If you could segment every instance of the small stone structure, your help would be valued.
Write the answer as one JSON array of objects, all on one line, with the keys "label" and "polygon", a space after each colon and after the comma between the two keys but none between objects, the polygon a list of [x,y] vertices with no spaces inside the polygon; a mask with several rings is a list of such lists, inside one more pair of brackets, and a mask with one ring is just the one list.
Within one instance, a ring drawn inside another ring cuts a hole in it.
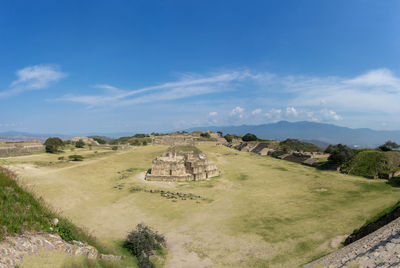
[{"label": "small stone structure", "polygon": [[[146,175],[146,180],[169,181],[187,181],[208,179],[219,175],[219,172],[215,164],[211,161],[207,159],[205,154],[199,151],[196,147],[190,146],[184,146],[186,150],[180,150],[178,145],[177,147],[172,147],[160,157],[153,160],[152,164],[152,168]],[[194,150],[190,150],[191,147]]]}]

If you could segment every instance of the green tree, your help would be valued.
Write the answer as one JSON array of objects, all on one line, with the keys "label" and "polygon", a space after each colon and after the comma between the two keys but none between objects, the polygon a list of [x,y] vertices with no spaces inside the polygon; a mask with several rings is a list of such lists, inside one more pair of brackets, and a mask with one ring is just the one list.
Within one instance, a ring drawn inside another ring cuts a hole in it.
[{"label": "green tree", "polygon": [[232,135],[228,134],[227,133],[224,137],[227,142],[231,143],[233,140],[233,139]]},{"label": "green tree", "polygon": [[77,143],[76,141],[75,147],[78,148],[84,148],[85,144],[85,143],[81,138]]},{"label": "green tree", "polygon": [[245,141],[256,141],[258,140],[257,136],[251,133],[248,133],[242,137],[242,140]]},{"label": "green tree", "polygon": [[382,151],[390,151],[400,148],[400,144],[399,146],[398,144],[394,142],[389,140],[390,141],[386,141],[385,144],[379,146],[378,149]]},{"label": "green tree", "polygon": [[131,254],[137,257],[139,266],[140,268],[144,267],[149,268],[154,266],[150,261],[149,257],[154,254],[155,250],[160,249],[165,246],[165,240],[164,236],[159,234],[151,229],[147,226],[143,224],[138,224],[135,230],[129,233],[126,239],[123,244],[123,247],[129,250]]},{"label": "green tree", "polygon": [[345,164],[347,162],[353,158],[355,154],[354,150],[345,145],[339,144],[332,146],[328,146],[328,148],[324,151],[331,154],[328,158],[328,161],[334,164],[341,165]]},{"label": "green tree", "polygon": [[106,141],[100,138],[96,137],[95,137],[92,139],[96,141],[100,144],[106,144]]},{"label": "green tree", "polygon": [[60,138],[56,137],[51,137],[47,139],[44,144],[46,149],[46,152],[51,153],[56,153],[61,149],[64,147],[64,143]]},{"label": "green tree", "polygon": [[200,136],[204,138],[210,138],[211,137],[209,132],[203,132],[205,133],[201,133]]}]

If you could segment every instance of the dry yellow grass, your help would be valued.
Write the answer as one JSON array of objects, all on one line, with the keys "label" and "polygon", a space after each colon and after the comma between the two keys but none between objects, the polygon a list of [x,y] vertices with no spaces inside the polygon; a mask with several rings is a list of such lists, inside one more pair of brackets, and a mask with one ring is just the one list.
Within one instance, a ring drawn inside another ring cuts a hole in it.
[{"label": "dry yellow grass", "polygon": [[[151,160],[167,149],[163,146],[147,146],[95,156],[93,152],[82,150],[79,154],[94,155],[81,162],[56,163],[58,155],[43,154],[0,160],[1,164],[7,164],[22,175],[24,183],[30,186],[50,204],[60,210],[77,225],[87,227],[104,243],[114,248],[137,223],[144,222],[167,236],[168,252],[167,267],[295,267],[334,250],[339,236],[350,233],[367,219],[398,200],[400,189],[391,187],[382,180],[371,180],[327,171],[323,171],[280,160],[235,151],[225,147],[199,146],[207,155],[216,162],[222,173],[219,177],[206,181],[183,183],[146,182],[142,178],[142,173],[151,167]],[[142,191],[134,192],[128,190],[132,188],[164,189],[200,195],[207,200],[180,200],[173,202],[157,194]],[[124,174],[127,178],[119,179]]]}]

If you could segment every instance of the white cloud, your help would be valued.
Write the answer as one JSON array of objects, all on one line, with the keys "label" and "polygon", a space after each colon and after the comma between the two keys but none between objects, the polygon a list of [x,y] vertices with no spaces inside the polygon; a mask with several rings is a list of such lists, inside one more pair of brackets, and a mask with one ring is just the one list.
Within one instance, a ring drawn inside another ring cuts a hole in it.
[{"label": "white cloud", "polygon": [[57,99],[59,101],[69,101],[83,103],[87,100],[87,105],[96,106],[107,104],[112,104],[122,106],[132,105],[142,103],[166,101],[201,95],[228,90],[232,90],[235,87],[230,84],[234,81],[240,81],[251,78],[252,76],[248,71],[244,70],[245,71],[235,71],[211,75],[206,77],[198,77],[194,75],[185,74],[179,81],[173,82],[168,82],[154,86],[141,88],[134,90],[122,90],[113,86],[107,85],[97,85],[93,87],[107,90],[108,94],[85,96],[77,96],[67,95]]},{"label": "white cloud", "polygon": [[231,116],[236,116],[240,118],[243,118],[244,117],[244,113],[245,109],[239,106],[237,106],[231,111],[230,115],[231,113]]},{"label": "white cloud", "polygon": [[54,65],[33,65],[35,66],[30,66],[17,71],[16,73],[17,79],[10,84],[9,88],[5,90],[0,92],[0,97],[7,97],[11,96],[16,95],[25,91],[38,90],[44,89],[48,87],[52,83],[54,83],[67,76],[66,74],[60,71],[58,66]]},{"label": "white cloud", "polygon": [[263,111],[259,108],[256,109],[251,112],[253,114],[251,115],[256,115],[261,113]]},{"label": "white cloud", "polygon": [[211,112],[210,111],[209,116],[213,117],[218,115],[218,113],[216,112]]},{"label": "white cloud", "polygon": [[287,107],[286,110],[286,116],[292,116],[297,117],[298,115],[298,114],[297,110],[293,107]]},{"label": "white cloud", "polygon": [[280,118],[281,116],[282,110],[280,109],[276,109],[274,108],[270,110],[265,114],[265,117],[268,119],[274,119],[276,120]]},{"label": "white cloud", "polygon": [[344,83],[347,83],[351,85],[370,86],[383,86],[394,87],[398,89],[400,88],[400,79],[394,76],[394,74],[388,69],[382,68],[384,69],[378,69],[370,71],[362,75],[355,77],[355,78],[344,81]]},{"label": "white cloud", "polygon": [[321,111],[321,113],[324,117],[325,119],[329,120],[333,119],[332,120],[338,121],[344,119],[339,115],[335,112],[336,111],[330,110],[325,109]]}]

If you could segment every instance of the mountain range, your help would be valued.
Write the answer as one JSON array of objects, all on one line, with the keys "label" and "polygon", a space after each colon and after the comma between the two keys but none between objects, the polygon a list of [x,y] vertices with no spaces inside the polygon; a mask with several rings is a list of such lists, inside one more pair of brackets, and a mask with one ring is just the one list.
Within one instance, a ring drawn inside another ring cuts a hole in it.
[{"label": "mountain range", "polygon": [[355,129],[329,124],[304,121],[297,122],[279,121],[281,122],[260,125],[218,126],[198,127],[187,129],[188,132],[199,130],[206,131],[204,130],[221,131],[226,134],[227,133],[238,135],[244,135],[247,133],[253,133],[258,137],[263,139],[282,140],[289,138],[293,138],[311,142],[318,145],[317,143],[324,144],[336,144],[340,143],[355,147],[362,147],[373,148],[383,143],[388,140],[391,140],[400,143],[400,131],[392,131],[374,130],[366,128],[359,128]]},{"label": "mountain range", "polygon": [[[288,138],[292,138],[310,142],[322,147],[332,144],[342,143],[354,147],[360,147],[373,148],[389,140],[400,143],[400,131],[392,131],[374,130],[366,128],[358,128],[356,129],[329,124],[304,121],[297,122],[279,121],[281,122],[258,125],[222,126],[214,126],[196,127],[184,130],[188,132],[212,130],[213,131],[220,131],[226,134],[244,135],[247,133],[252,133],[263,139],[279,140],[283,140]],[[49,137],[59,137],[63,139],[70,139],[75,136],[85,136],[96,135],[95,133],[91,133],[76,135],[48,134],[34,134],[25,132],[9,131],[0,133],[0,140],[24,140],[35,139],[43,141]],[[123,136],[131,136],[135,133],[134,132],[118,133],[96,134],[116,138]]]}]

